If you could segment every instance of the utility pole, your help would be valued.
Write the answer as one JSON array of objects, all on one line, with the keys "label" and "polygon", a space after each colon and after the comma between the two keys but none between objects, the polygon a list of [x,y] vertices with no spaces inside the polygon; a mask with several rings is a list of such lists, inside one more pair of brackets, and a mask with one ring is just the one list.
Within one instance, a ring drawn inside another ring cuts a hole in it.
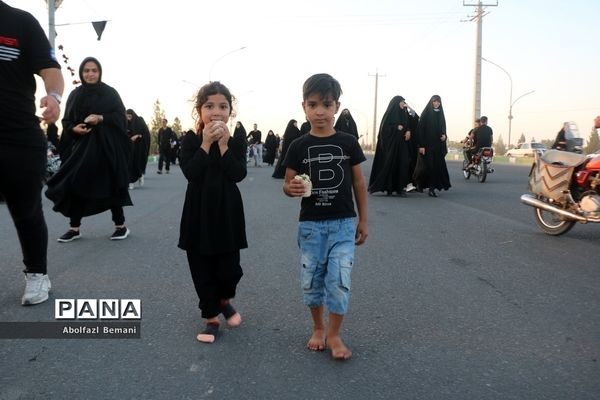
[{"label": "utility pole", "polygon": [[475,3],[468,3],[467,0],[463,0],[463,6],[476,6],[476,14],[472,17],[471,21],[475,20],[477,24],[476,33],[476,43],[475,66],[474,94],[473,113],[473,121],[481,116],[481,68],[482,46],[482,18],[488,14],[483,12],[483,7],[492,6],[497,6],[498,2],[496,0],[495,4],[484,4],[479,0]]},{"label": "utility pole", "polygon": [[376,147],[376,139],[377,133],[376,129],[377,117],[377,111],[378,89],[378,81],[379,77],[385,77],[385,75],[382,75],[378,73],[377,69],[376,68],[376,72],[374,75],[369,73],[369,77],[370,76],[375,76],[375,84],[374,107],[373,126],[372,139],[373,151],[375,151]]},{"label": "utility pole", "polygon": [[48,9],[49,23],[48,35],[51,48],[54,49],[55,47],[55,38],[56,34],[55,25],[55,13],[56,9],[55,4],[55,0],[47,0]]}]

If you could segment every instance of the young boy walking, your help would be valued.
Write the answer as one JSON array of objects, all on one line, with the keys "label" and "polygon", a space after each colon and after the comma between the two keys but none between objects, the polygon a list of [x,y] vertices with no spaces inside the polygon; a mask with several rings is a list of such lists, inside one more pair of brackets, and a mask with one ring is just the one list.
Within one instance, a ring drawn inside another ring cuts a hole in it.
[{"label": "young boy walking", "polygon": [[[312,351],[323,351],[326,346],[330,348],[332,357],[341,360],[349,359],[352,354],[340,337],[341,325],[348,306],[355,246],[363,244],[368,236],[367,211],[367,190],[360,163],[366,159],[356,138],[349,134],[334,130],[334,118],[340,107],[339,98],[342,92],[339,82],[327,74],[317,74],[310,77],[303,85],[303,108],[311,127],[309,134],[300,137],[291,144],[283,164],[287,168],[283,190],[289,197],[302,197],[298,233],[298,240],[301,256],[301,284],[303,291],[304,304],[310,308],[313,323],[312,334],[306,346]],[[353,191],[358,213],[358,224],[355,220],[357,216],[352,197]],[[329,312],[327,327],[324,318],[326,305]]]}]

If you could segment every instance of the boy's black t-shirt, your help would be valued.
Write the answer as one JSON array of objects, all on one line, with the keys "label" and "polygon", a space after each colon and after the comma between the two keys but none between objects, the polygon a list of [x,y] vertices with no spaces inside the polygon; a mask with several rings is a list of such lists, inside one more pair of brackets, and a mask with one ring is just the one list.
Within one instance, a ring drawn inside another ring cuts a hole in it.
[{"label": "boy's black t-shirt", "polygon": [[45,34],[38,21],[30,13],[11,7],[4,3],[0,3],[0,144],[12,144],[39,147],[45,146],[45,138],[39,124],[39,120],[36,116],[35,94],[36,84],[34,74],[45,68],[60,68]]},{"label": "boy's black t-shirt", "polygon": [[309,175],[312,183],[312,196],[302,199],[299,221],[334,219],[356,217],[352,192],[352,167],[366,160],[363,152],[356,138],[349,134],[337,131],[334,135],[326,137],[317,137],[310,134],[304,135],[293,141],[283,162],[283,166],[295,170],[298,175],[303,174]]}]

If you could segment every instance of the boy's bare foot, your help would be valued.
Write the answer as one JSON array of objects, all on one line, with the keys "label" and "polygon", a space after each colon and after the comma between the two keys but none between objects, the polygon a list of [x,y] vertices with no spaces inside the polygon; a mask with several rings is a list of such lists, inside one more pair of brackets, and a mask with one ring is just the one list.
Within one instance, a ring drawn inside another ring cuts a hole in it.
[{"label": "boy's bare foot", "polygon": [[326,343],[326,337],[324,329],[313,329],[312,335],[307,344],[307,348],[313,351],[324,351]]},{"label": "boy's bare foot", "polygon": [[328,337],[327,340],[328,347],[331,349],[331,355],[333,359],[340,360],[347,360],[351,358],[352,352],[345,345],[339,336],[334,336],[332,337]]}]

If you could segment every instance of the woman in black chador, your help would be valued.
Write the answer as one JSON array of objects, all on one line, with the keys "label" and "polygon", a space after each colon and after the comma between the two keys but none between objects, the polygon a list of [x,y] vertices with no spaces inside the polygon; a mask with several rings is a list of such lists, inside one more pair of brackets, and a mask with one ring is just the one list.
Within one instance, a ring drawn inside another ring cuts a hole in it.
[{"label": "woman in black chador", "polygon": [[280,156],[273,172],[272,177],[278,179],[283,179],[285,176],[285,168],[282,164],[283,160],[284,160],[290,145],[293,141],[302,135],[300,131],[297,126],[297,122],[295,119],[291,119],[288,123],[283,136],[282,141],[282,147]]},{"label": "woman in black chador", "polygon": [[148,158],[150,141],[150,132],[143,118],[137,115],[134,110],[128,109],[126,113],[127,115],[127,133],[131,141],[132,152],[129,163],[130,183],[130,189],[134,187],[132,184],[139,181],[139,185],[142,186],[144,182],[144,175]]},{"label": "woman in black chador", "polygon": [[385,192],[389,195],[395,192],[405,197],[405,188],[410,180],[409,170],[410,166],[410,148],[411,134],[409,126],[410,122],[405,99],[401,96],[395,96],[391,100],[384,114],[380,125],[377,145],[370,177],[368,189],[370,193]]},{"label": "woman in black chador", "polygon": [[419,151],[424,157],[428,177],[426,186],[429,190],[428,194],[432,197],[437,197],[435,190],[447,190],[451,187],[445,159],[447,152],[447,139],[445,118],[440,96],[434,94],[424,109],[419,119],[418,128]]},{"label": "woman in black chador", "polygon": [[341,112],[334,126],[336,131],[340,131],[351,134],[358,139],[359,137],[357,126],[353,118],[348,109],[341,110]]},{"label": "woman in black chador", "polygon": [[275,160],[277,148],[277,139],[273,131],[269,129],[264,145],[265,153],[263,157],[263,162],[268,164],[269,166],[273,166]]},{"label": "woman in black chador", "polygon": [[234,130],[234,137],[242,136],[243,134],[244,140],[246,140],[247,134],[247,133],[244,126],[243,125],[240,121],[237,121]]},{"label": "woman in black chador", "polygon": [[82,218],[111,210],[115,231],[109,239],[114,240],[126,239],[130,232],[125,226],[123,207],[132,205],[128,190],[129,177],[128,164],[130,149],[130,140],[127,135],[127,128],[125,108],[116,90],[102,82],[102,67],[96,58],[88,57],[81,63],[79,74],[82,85],[71,92],[67,100],[64,117],[62,121],[63,130],[61,138],[61,167],[49,181],[46,196],[54,202],[54,210],[70,218],[70,229],[59,238],[59,242],[69,242],[80,237],[80,226]]}]

